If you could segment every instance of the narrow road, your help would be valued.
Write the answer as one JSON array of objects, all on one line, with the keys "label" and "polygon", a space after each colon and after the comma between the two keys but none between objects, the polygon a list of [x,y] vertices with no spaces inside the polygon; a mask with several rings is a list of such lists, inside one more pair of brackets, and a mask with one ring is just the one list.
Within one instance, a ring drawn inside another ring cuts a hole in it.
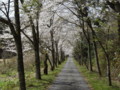
[{"label": "narrow road", "polygon": [[56,79],[53,83],[48,90],[90,90],[87,84],[84,79],[80,74],[77,68],[74,63],[72,58],[69,58],[63,69],[58,76],[57,78],[56,76]]}]

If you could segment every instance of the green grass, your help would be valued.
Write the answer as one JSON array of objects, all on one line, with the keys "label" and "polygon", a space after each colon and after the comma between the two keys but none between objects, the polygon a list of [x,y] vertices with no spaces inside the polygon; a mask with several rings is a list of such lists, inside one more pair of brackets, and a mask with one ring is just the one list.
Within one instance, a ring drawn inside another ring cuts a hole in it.
[{"label": "green grass", "polygon": [[[54,71],[49,71],[48,75],[42,75],[42,80],[37,80],[33,77],[36,77],[34,76],[34,72],[26,72],[26,84],[27,90],[46,90],[49,85],[51,85],[55,78],[61,70],[63,67],[65,63],[66,62],[63,63],[57,67]],[[2,77],[7,79],[0,80],[0,90],[19,90],[19,85],[18,78],[11,78],[10,80],[6,74],[4,75],[0,75]]]},{"label": "green grass", "polygon": [[99,77],[97,73],[93,72],[92,73],[87,70],[84,66],[80,66],[75,60],[75,64],[77,65],[78,69],[82,74],[85,78],[85,80],[89,83],[89,87],[90,86],[92,90],[120,90],[120,83],[118,86],[117,83],[113,83],[113,86],[108,86],[108,83],[107,78],[103,77]]},{"label": "green grass", "polygon": [[50,71],[48,75],[44,75],[42,76],[42,80],[37,80],[34,78],[30,78],[27,82],[27,90],[46,90],[46,89],[51,83],[52,85],[52,81],[53,82],[55,78],[61,70],[62,69],[64,64],[65,64],[65,62],[53,71]]},{"label": "green grass", "polygon": [[0,90],[12,90],[12,88],[13,88],[17,85],[16,82],[17,81],[13,81],[8,80],[4,81],[0,81]]}]

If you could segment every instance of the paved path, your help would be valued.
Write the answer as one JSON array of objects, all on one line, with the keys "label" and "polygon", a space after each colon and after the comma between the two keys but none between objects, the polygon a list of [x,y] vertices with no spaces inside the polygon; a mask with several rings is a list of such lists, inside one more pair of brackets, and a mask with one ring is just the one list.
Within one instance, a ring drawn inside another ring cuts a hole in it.
[{"label": "paved path", "polygon": [[74,63],[73,62],[72,58],[69,58],[63,69],[56,79],[53,83],[48,90],[90,90],[87,84],[84,80],[82,76],[81,76]]}]

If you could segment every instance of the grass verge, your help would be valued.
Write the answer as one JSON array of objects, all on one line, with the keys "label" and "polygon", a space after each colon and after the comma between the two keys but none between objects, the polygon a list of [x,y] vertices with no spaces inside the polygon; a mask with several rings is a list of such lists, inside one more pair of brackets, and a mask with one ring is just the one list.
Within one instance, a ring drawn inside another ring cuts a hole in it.
[{"label": "grass verge", "polygon": [[[42,80],[36,80],[34,77],[34,72],[30,72],[29,74],[27,74],[26,78],[27,76],[26,81],[27,90],[47,90],[48,86],[52,84],[55,79],[55,78],[59,73],[62,69],[66,61],[64,62],[60,65],[53,71],[50,71],[48,75],[42,75]],[[19,90],[19,87],[14,87],[16,88],[10,89],[13,90]]]},{"label": "grass verge", "polygon": [[87,70],[86,67],[82,66],[79,65],[77,61],[74,60],[75,63],[79,71],[80,72],[81,72],[85,79],[89,84],[92,90],[120,90],[120,85],[117,85],[117,84],[113,82],[113,86],[108,86],[108,83],[107,78],[103,77],[99,77],[97,73],[93,72],[92,73]]}]

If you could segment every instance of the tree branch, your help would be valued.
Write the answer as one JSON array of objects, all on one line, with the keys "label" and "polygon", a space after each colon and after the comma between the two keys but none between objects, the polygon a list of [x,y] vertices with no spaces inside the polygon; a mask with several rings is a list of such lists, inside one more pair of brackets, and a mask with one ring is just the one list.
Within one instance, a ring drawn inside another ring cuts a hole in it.
[{"label": "tree branch", "polygon": [[21,31],[25,36],[32,44],[33,46],[34,43],[30,37],[22,30]]},{"label": "tree branch", "polygon": [[0,16],[0,22],[4,23],[8,25],[9,25],[9,21],[4,18]]}]

